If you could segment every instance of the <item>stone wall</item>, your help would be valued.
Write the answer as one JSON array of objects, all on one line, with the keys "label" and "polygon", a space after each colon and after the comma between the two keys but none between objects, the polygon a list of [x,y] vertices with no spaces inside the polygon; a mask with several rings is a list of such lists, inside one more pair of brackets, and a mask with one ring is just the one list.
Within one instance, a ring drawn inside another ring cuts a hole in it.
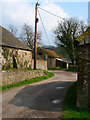
[{"label": "stone wall", "polygon": [[22,81],[29,80],[29,79],[41,76],[43,76],[48,75],[42,70],[18,70],[16,71],[0,71],[0,75],[2,76],[2,81],[0,81],[0,83],[2,86],[11,84],[16,83]]},{"label": "stone wall", "polygon": [[[47,70],[47,60],[37,60],[37,64],[36,68],[38,69]],[[34,67],[34,60],[32,60],[32,70]]]},{"label": "stone wall", "polygon": [[32,64],[32,52],[30,51],[17,49],[5,47],[2,47],[2,50],[1,47],[0,48],[2,56],[2,69],[14,68],[21,69],[31,68]]},{"label": "stone wall", "polygon": [[90,89],[89,91],[90,87],[89,88],[90,83],[90,53],[89,52],[90,48],[90,44],[86,44],[88,45],[80,45],[78,48],[78,56],[77,54],[78,60],[78,79],[77,84],[78,82],[77,87],[77,107],[87,109],[85,108],[90,108],[90,100],[89,93]]}]

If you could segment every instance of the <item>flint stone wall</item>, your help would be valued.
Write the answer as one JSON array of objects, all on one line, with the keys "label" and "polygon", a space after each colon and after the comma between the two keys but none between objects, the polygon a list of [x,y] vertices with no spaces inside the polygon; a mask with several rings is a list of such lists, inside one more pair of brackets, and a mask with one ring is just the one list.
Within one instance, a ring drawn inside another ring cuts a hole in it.
[{"label": "flint stone wall", "polygon": [[33,67],[32,66],[32,51],[25,50],[12,48],[6,47],[1,47],[0,45],[0,57],[2,57],[2,61],[0,63],[2,63],[2,68],[3,70],[11,68],[24,69]]},{"label": "flint stone wall", "polygon": [[2,78],[2,81],[0,81],[0,84],[3,86],[15,83],[22,81],[29,80],[29,79],[41,76],[43,76],[48,75],[42,70],[19,70],[15,71],[0,71],[0,74]]},{"label": "flint stone wall", "polygon": [[78,82],[77,87],[77,107],[86,109],[89,108],[90,108],[90,95],[89,97],[90,93],[89,95],[90,89],[90,52],[89,54],[90,48],[90,44],[85,44],[87,45],[80,45],[78,49],[78,57],[77,55],[78,59],[78,79],[77,84]]}]

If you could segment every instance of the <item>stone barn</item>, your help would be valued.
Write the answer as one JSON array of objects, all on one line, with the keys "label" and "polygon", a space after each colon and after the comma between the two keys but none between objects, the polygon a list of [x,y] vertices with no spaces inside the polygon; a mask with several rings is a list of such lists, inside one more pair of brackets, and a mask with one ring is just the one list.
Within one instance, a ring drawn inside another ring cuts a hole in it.
[{"label": "stone barn", "polygon": [[21,69],[30,69],[32,66],[32,50],[27,46],[19,40],[6,29],[0,26],[0,32],[1,30],[0,35],[0,57],[2,58],[0,64],[2,65],[2,69],[8,69],[12,68]]},{"label": "stone barn", "polygon": [[88,28],[77,40],[79,41],[78,52],[77,51],[78,55],[77,53],[78,63],[78,74],[77,89],[77,107],[84,109],[90,109],[90,27],[88,27]]},{"label": "stone barn", "polygon": [[60,59],[60,58],[59,54],[58,56],[56,52],[46,49],[40,48],[38,51],[38,59],[42,59],[47,60],[47,67],[50,68],[58,68],[56,67],[63,68],[67,68],[68,66],[68,61],[67,63],[65,59]]}]

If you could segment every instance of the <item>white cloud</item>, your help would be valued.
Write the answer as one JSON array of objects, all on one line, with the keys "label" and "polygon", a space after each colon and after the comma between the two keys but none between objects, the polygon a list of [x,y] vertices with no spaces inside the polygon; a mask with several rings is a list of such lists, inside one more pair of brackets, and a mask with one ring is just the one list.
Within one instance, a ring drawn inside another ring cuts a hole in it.
[{"label": "white cloud", "polygon": [[[46,29],[46,31],[49,39],[48,43],[49,41],[49,44],[53,44],[54,40],[52,36],[54,36],[53,33],[54,28],[55,29],[57,25],[57,21],[59,21],[63,20],[58,17],[52,15],[46,12],[41,10],[41,9],[39,9],[39,12],[41,16],[44,26]],[[40,6],[40,8],[42,8],[45,10],[46,10],[56,15],[61,17],[62,18],[69,18],[69,17],[60,6],[53,4],[55,3],[49,2],[47,1],[49,0],[45,1],[45,3],[43,2]],[[40,21],[38,24],[39,28],[38,26],[39,30],[42,28],[43,29],[41,26],[41,21],[39,17],[39,21]],[[45,39],[46,39],[48,38],[44,35]],[[44,33],[45,35],[45,32],[43,32]],[[45,40],[44,42],[46,42]]]},{"label": "white cloud", "polygon": [[[49,4],[48,2],[45,6],[44,2],[41,6],[41,8],[42,8],[56,15],[56,16],[54,16],[46,12],[39,9],[41,15],[44,23],[47,28],[48,29],[52,29],[57,25],[57,21],[63,20],[61,19],[59,17],[55,17],[57,16],[60,16],[62,18],[69,18],[69,17],[64,11],[62,8],[59,8],[61,7],[52,3]],[[48,23],[48,24],[47,25],[47,23]]]},{"label": "white cloud", "polygon": [[[34,3],[29,3],[31,2],[28,0],[4,0],[3,1],[3,27],[4,25],[7,29],[9,24],[13,24],[14,26],[18,26],[18,28],[22,26],[20,25],[24,25],[23,24],[28,22],[28,24],[32,25],[34,28],[35,14],[34,8],[35,9]],[[60,18],[53,16],[47,13],[46,12],[39,9],[44,25],[49,38],[51,42],[52,43],[53,43],[52,40],[52,31],[55,27],[57,25],[57,21],[61,20],[60,19]],[[45,1],[41,3],[40,7],[53,13],[63,18],[69,17],[64,11],[64,10],[57,5],[56,5],[52,2],[48,2],[48,0],[45,0]],[[39,17],[38,29],[39,31],[43,31],[42,35],[45,36],[42,38],[44,42],[46,40],[48,39],[44,37],[46,36],[45,35],[43,30],[40,19]],[[47,43],[51,43],[49,42],[47,41]],[[23,1],[25,2],[20,2]],[[34,1],[36,0],[32,0]],[[27,1],[28,1],[29,1],[28,3]],[[17,1],[19,2],[16,2]]]},{"label": "white cloud", "polygon": [[[0,0],[0,2],[5,3],[10,3],[23,2],[27,2],[27,0]],[[31,1],[32,1],[33,0],[31,0]]]},{"label": "white cloud", "polygon": [[0,24],[2,24],[2,5],[0,3]]},{"label": "white cloud", "polygon": [[[4,4],[4,15],[5,15],[11,18],[12,21],[15,21],[19,23],[23,23],[26,22],[26,21],[29,17],[32,12],[33,9],[34,8],[26,3],[13,3],[15,4],[11,3],[6,3],[8,4]],[[8,19],[8,18],[7,17],[7,19]]]},{"label": "white cloud", "polygon": [[90,0],[51,0],[49,1],[56,2],[88,2]]},{"label": "white cloud", "polygon": [[0,0],[0,2],[5,3],[13,3],[22,2],[20,3],[25,2],[35,2],[36,4],[37,0]]}]

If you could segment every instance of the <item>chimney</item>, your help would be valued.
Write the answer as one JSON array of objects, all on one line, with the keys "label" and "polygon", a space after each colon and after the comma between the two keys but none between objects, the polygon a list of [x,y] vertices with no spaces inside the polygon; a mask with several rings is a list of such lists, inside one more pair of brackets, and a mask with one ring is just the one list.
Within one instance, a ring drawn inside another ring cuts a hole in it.
[{"label": "chimney", "polygon": [[90,27],[90,0],[88,3],[88,24]]}]

